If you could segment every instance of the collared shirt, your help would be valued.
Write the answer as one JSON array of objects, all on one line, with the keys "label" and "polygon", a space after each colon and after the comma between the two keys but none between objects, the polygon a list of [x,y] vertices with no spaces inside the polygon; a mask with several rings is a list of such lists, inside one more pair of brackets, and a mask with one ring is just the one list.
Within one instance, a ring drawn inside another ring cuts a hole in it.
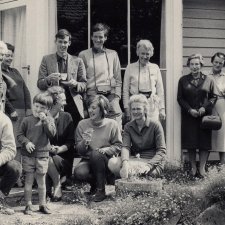
[{"label": "collared shirt", "polygon": [[123,147],[127,148],[130,152],[131,155],[135,155],[139,153],[140,154],[140,158],[145,158],[150,159],[149,163],[155,166],[158,165],[162,165],[165,160],[166,151],[166,147],[163,129],[160,123],[161,122],[150,120],[152,119],[147,118],[144,126],[140,131],[135,120],[132,121],[126,124],[124,129],[123,140]]}]

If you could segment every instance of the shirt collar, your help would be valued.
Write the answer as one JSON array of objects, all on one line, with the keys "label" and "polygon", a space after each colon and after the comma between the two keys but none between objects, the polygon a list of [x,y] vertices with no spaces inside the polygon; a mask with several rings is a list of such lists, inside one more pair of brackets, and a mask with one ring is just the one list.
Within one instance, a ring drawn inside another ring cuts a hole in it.
[{"label": "shirt collar", "polygon": [[57,62],[61,62],[62,59],[66,61],[68,57],[68,54],[66,54],[66,55],[62,57],[60,56],[59,56],[56,52]]},{"label": "shirt collar", "polygon": [[[145,126],[144,124],[143,129],[145,127],[149,127],[150,126],[150,122],[151,120],[148,116],[145,121]],[[130,124],[130,126],[134,128],[135,129],[137,129],[137,124],[135,120],[133,120]]]},{"label": "shirt collar", "polygon": [[[225,72],[221,71],[221,73],[216,75],[217,76],[225,76]],[[211,70],[209,74],[210,75],[214,75],[213,70]]]},{"label": "shirt collar", "polygon": [[106,52],[106,48],[104,46],[103,49],[97,49],[93,47],[92,48],[93,53],[97,54],[98,53],[105,53]]}]

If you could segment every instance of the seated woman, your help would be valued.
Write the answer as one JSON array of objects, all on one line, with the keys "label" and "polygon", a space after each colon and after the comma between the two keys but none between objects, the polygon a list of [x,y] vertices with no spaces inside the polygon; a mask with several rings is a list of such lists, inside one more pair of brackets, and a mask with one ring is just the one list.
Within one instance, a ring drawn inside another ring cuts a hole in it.
[{"label": "seated woman", "polygon": [[98,202],[104,200],[106,196],[105,189],[106,177],[109,171],[108,168],[108,160],[112,157],[120,153],[122,145],[122,139],[119,126],[117,122],[113,119],[105,118],[109,108],[109,101],[105,96],[101,95],[97,95],[88,102],[88,109],[90,118],[80,121],[76,129],[75,142],[76,149],[81,156],[83,160],[74,168],[74,174],[77,179],[90,182],[91,187],[90,194],[93,194],[93,201]]},{"label": "seated woman", "polygon": [[163,171],[164,167],[166,152],[166,148],[164,134],[161,124],[157,121],[150,120],[148,116],[148,102],[147,97],[141,94],[131,96],[128,106],[132,116],[133,120],[129,122],[125,125],[123,136],[123,145],[121,153],[121,158],[112,158],[108,163],[109,168],[116,176],[120,176],[122,178],[128,178],[129,174],[134,167],[139,167],[139,174],[143,176],[143,174],[155,177],[159,177]]},{"label": "seated woman", "polygon": [[[70,177],[72,174],[72,170],[74,151],[74,127],[72,118],[70,114],[63,111],[66,101],[65,92],[63,88],[59,86],[53,86],[48,89],[48,92],[52,95],[54,103],[51,113],[54,117],[57,130],[57,133],[54,138],[51,139],[50,142],[52,146],[50,153],[49,164],[47,175],[47,194],[53,202],[60,201],[62,196],[61,183],[60,179],[63,177]],[[54,188],[54,192],[52,196],[51,191],[52,183]]]}]

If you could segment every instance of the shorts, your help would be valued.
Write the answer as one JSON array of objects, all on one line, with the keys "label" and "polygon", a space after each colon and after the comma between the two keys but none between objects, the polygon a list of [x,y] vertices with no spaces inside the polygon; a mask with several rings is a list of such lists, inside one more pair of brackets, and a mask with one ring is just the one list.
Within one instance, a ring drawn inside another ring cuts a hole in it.
[{"label": "shorts", "polygon": [[22,166],[24,171],[28,173],[35,173],[35,172],[39,174],[46,174],[48,169],[48,165],[49,157],[43,157],[39,158],[33,157],[23,156],[22,159]]}]

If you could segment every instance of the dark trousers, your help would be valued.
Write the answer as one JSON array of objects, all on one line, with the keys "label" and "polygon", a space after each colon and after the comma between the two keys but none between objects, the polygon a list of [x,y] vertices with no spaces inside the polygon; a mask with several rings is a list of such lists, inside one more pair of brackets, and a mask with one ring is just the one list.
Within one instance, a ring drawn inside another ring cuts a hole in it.
[{"label": "dark trousers", "polygon": [[97,189],[104,190],[105,188],[106,181],[106,177],[109,172],[108,166],[108,162],[109,158],[104,154],[97,152],[99,151],[93,150],[90,156],[90,164],[91,172],[93,176],[93,184]]},{"label": "dark trousers", "polygon": [[7,163],[0,167],[0,189],[5,196],[7,196],[9,193],[11,189],[15,184],[20,176],[21,176],[22,172],[22,168],[21,164],[17,161],[15,160],[14,160],[7,162]]}]

